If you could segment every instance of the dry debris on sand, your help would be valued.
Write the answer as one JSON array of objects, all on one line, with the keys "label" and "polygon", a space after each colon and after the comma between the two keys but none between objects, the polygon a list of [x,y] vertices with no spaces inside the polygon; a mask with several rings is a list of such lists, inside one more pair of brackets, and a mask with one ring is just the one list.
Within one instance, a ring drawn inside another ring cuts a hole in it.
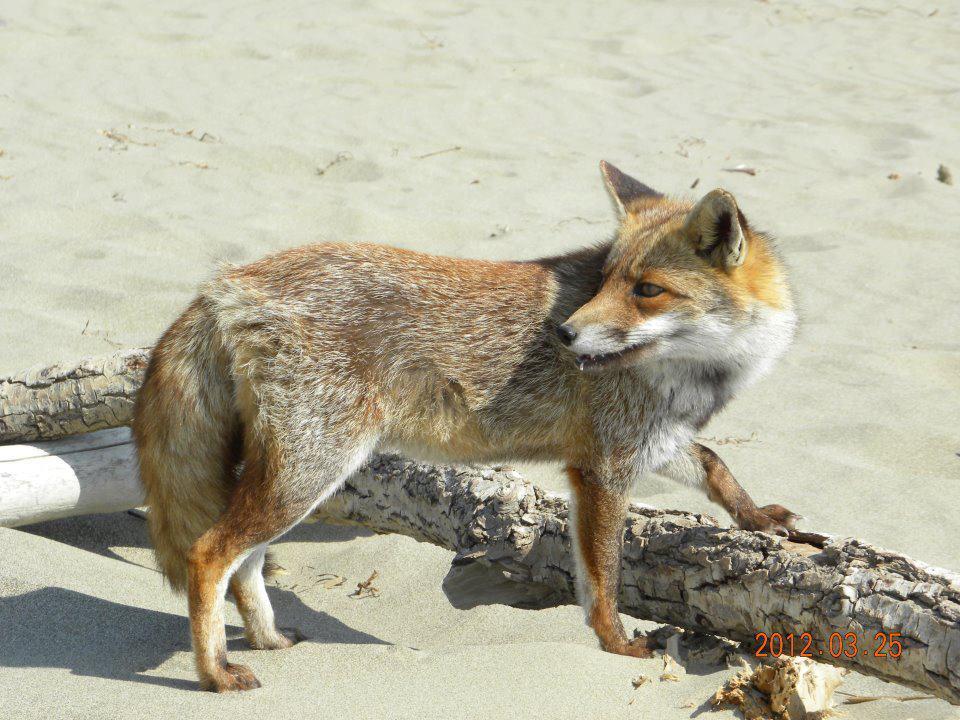
[{"label": "dry debris on sand", "polygon": [[668,651],[663,656],[663,670],[659,678],[662,681],[666,681],[679,682],[685,674],[685,670],[674,658]]},{"label": "dry debris on sand", "polygon": [[377,570],[374,570],[367,580],[357,584],[357,590],[348,597],[355,599],[363,599],[373,597],[378,597],[380,594],[380,589],[374,586],[373,583],[379,574]]},{"label": "dry debris on sand", "polygon": [[833,715],[833,695],[848,670],[817,663],[807,658],[781,657],[769,664],[762,664],[752,670],[745,669],[732,678],[714,694],[710,704],[715,708],[736,706],[747,720],[813,720]]}]

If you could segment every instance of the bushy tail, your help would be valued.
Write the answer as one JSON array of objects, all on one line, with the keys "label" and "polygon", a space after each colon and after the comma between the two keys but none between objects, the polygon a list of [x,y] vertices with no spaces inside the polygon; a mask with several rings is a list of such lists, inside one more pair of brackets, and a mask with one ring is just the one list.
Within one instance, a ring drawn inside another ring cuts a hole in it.
[{"label": "bushy tail", "polygon": [[207,300],[202,297],[196,300],[166,332],[154,350],[135,407],[133,429],[138,455],[140,474],[149,507],[147,518],[157,560],[173,589],[184,592],[187,585],[187,558],[189,549],[198,537],[215,523],[225,508],[241,452],[242,428],[235,407],[230,353],[224,344]]}]

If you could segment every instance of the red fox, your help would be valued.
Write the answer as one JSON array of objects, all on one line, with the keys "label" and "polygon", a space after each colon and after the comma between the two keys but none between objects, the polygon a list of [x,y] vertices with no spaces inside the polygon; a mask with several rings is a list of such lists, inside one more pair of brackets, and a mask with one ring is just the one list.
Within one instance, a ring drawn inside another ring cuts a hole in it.
[{"label": "red fox", "polygon": [[612,241],[559,256],[524,262],[492,262],[441,257],[371,244],[320,244],[296,248],[223,272],[210,282],[156,345],[137,402],[133,427],[156,557],[174,590],[187,591],[192,638],[201,687],[215,691],[244,690],[260,686],[250,668],[227,662],[223,602],[229,585],[254,648],[281,649],[295,641],[278,630],[263,581],[266,546],[306,517],[379,447],[425,459],[453,462],[561,461],[573,485],[570,518],[577,560],[578,596],[604,650],[637,657],[651,655],[644,639],[628,640],[617,610],[625,507],[631,486],[643,473],[656,472],[700,488],[744,529],[787,534],[798,517],[780,505],[757,506],[714,452],[694,441],[694,435],[739,390],[765,372],[791,341],[796,321],[785,274],[767,235],[752,229],[731,193],[717,188],[694,204],[666,197],[604,162],[600,167],[621,219]]}]

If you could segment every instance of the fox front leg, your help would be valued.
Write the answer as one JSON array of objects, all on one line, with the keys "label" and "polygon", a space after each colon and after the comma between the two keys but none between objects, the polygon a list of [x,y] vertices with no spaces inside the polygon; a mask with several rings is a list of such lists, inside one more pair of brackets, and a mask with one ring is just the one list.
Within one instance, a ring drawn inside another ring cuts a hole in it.
[{"label": "fox front leg", "polygon": [[570,466],[567,471],[570,478],[575,506],[571,509],[572,535],[577,561],[577,579],[578,595],[589,624],[594,630],[604,651],[641,658],[651,657],[652,653],[644,637],[628,640],[617,609],[617,598],[620,587],[625,513],[627,504],[627,494]]},{"label": "fox front leg", "polygon": [[800,517],[781,505],[773,503],[759,508],[743,487],[739,484],[725,464],[715,452],[705,446],[694,443],[687,450],[679,453],[663,468],[658,472],[670,478],[702,489],[712,501],[722,505],[741,529],[759,531],[788,537]]}]

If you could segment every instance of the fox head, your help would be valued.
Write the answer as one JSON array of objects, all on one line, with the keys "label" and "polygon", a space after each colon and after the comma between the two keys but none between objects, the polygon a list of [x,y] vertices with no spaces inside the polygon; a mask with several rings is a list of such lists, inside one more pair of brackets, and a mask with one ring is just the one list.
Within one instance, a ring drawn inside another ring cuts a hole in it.
[{"label": "fox head", "polygon": [[751,228],[733,195],[724,189],[712,190],[695,203],[668,198],[603,161],[600,168],[622,222],[603,266],[599,291],[559,327],[560,340],[575,354],[578,367],[585,372],[638,364],[652,358],[681,358],[706,361],[735,358],[737,353],[762,354],[768,350],[763,329],[770,322],[779,336],[792,334],[793,318],[785,275],[767,237]]}]

